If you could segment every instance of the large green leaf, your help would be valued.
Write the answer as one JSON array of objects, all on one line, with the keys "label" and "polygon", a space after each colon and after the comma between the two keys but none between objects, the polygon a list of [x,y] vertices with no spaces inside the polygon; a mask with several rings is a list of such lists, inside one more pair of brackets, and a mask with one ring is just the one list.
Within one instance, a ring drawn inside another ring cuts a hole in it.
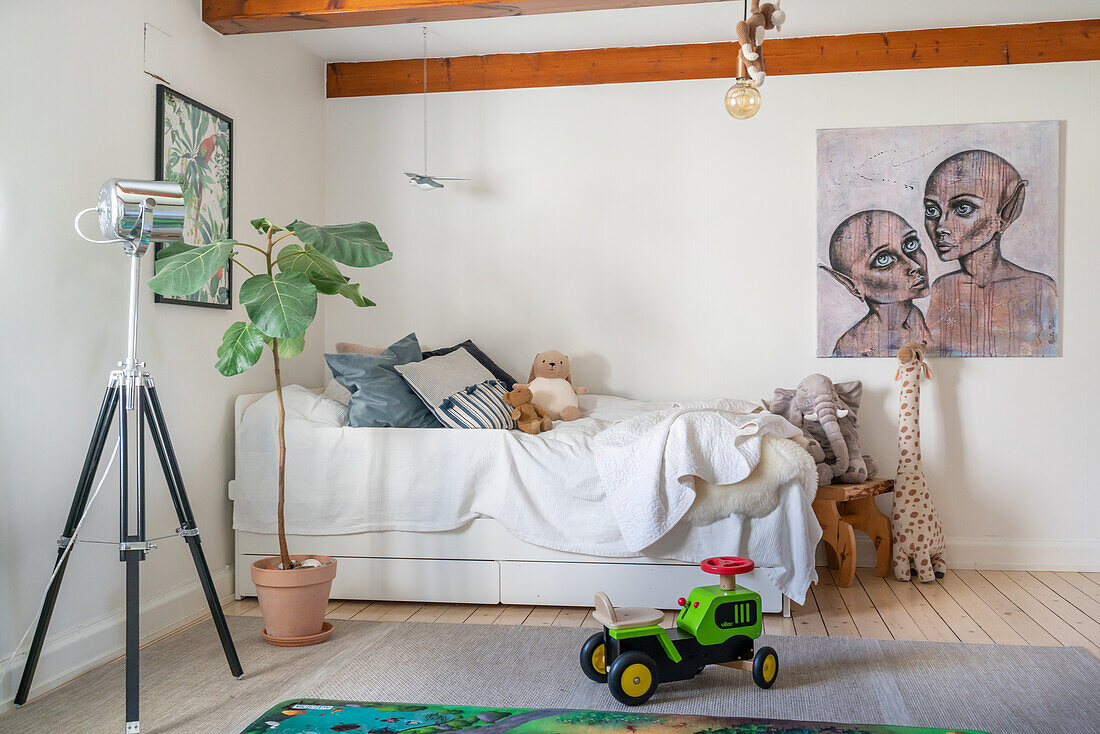
[{"label": "large green leaf", "polygon": [[287,226],[302,242],[313,247],[325,255],[341,263],[355,267],[371,267],[392,259],[392,253],[373,224],[366,222],[326,226],[316,226],[296,220]]},{"label": "large green leaf", "polygon": [[333,260],[309,245],[302,247],[296,244],[292,244],[283,248],[278,255],[279,266],[285,272],[299,272],[307,276],[320,293],[328,295],[340,295],[350,300],[358,306],[363,307],[376,305],[361,295],[359,284],[350,283],[348,278],[342,275]]},{"label": "large green leaf", "polygon": [[180,254],[194,250],[197,247],[181,242],[173,242],[162,247],[156,252],[155,259],[158,261]]},{"label": "large green leaf", "polygon": [[332,259],[309,245],[303,247],[297,244],[289,244],[278,253],[277,261],[281,270],[285,272],[298,272],[303,274],[320,289],[322,285],[340,285],[347,282],[347,278],[342,275]]},{"label": "large green leaf", "polygon": [[[280,358],[290,358],[298,355],[304,350],[305,344],[304,335],[299,337],[278,339],[278,354]],[[274,351],[274,339],[265,335],[262,342]]]},{"label": "large green leaf", "polygon": [[283,228],[271,222],[267,217],[250,220],[250,224],[254,227],[259,234],[266,235],[269,231],[276,232],[282,231]]},{"label": "large green leaf", "polygon": [[363,307],[375,306],[376,304],[362,295],[360,291],[360,284],[348,282],[337,287],[331,292],[318,288],[322,292],[331,295],[340,295],[352,301],[356,306]]},{"label": "large green leaf", "polygon": [[233,247],[236,243],[232,240],[224,240],[202,247],[197,247],[163,259],[158,261],[158,272],[149,280],[148,285],[153,291],[165,296],[176,297],[187,296],[196,292],[206,285],[220,268],[224,267]]},{"label": "large green leaf", "polygon": [[255,326],[242,321],[238,321],[231,325],[223,335],[223,341],[217,351],[218,360],[215,367],[225,376],[232,376],[246,371],[256,363],[262,354],[264,342],[264,337]]},{"label": "large green leaf", "polygon": [[251,277],[241,285],[239,296],[255,326],[266,335],[279,338],[290,338],[302,336],[313,320],[317,307],[317,289],[304,274],[293,272],[282,272],[273,276],[262,274]]}]

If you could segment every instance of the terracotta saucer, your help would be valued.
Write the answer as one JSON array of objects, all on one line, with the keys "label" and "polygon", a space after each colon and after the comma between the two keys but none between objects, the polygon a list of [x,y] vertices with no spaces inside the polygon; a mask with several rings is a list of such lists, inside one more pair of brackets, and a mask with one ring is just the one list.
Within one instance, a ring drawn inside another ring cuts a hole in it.
[{"label": "terracotta saucer", "polygon": [[306,646],[320,643],[328,639],[333,633],[334,627],[329,621],[325,621],[320,632],[313,635],[291,638],[280,638],[267,635],[266,629],[261,632],[263,639],[272,645],[288,647]]}]

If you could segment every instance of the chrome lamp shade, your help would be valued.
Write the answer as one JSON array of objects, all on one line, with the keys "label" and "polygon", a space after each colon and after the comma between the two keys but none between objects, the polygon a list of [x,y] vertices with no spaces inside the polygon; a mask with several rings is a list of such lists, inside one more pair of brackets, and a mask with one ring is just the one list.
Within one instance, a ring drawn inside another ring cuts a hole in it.
[{"label": "chrome lamp shade", "polygon": [[116,240],[132,241],[140,234],[143,209],[152,216],[152,227],[148,234],[148,240],[162,242],[173,242],[182,240],[185,214],[185,203],[180,183],[150,180],[134,180],[114,178],[105,181],[100,190],[96,209],[101,230],[104,236]]}]

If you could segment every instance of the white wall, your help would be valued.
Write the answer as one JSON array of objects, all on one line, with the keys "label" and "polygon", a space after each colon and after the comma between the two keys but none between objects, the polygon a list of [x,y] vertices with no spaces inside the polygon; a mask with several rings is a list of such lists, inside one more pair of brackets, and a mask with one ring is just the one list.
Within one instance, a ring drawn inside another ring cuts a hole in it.
[{"label": "white wall", "polygon": [[575,381],[599,392],[646,398],[762,397],[815,371],[864,382],[863,440],[889,475],[897,461],[894,359],[815,359],[815,130],[821,128],[1041,120],[1064,120],[1063,355],[1060,359],[936,360],[936,381],[927,386],[923,415],[925,468],[949,539],[951,563],[983,567],[1100,568],[1100,482],[1096,466],[1097,369],[1100,292],[1094,281],[1100,262],[1095,223],[1100,164],[1099,63],[1068,64],[771,78],[764,87],[764,108],[751,122],[732,121],[721,106],[728,80],[700,81],[445,94],[430,98],[432,173],[474,177],[440,191],[420,192],[405,184],[400,171],[420,168],[420,99],[417,95],[328,101],[327,220],[372,217],[396,253],[393,262],[365,274],[364,292],[381,305],[363,312],[335,303],[326,312],[326,344],[348,339],[384,346],[412,329],[431,347],[471,338],[520,378],[538,350],[557,347],[573,356]]},{"label": "white wall", "polygon": [[[234,118],[234,235],[248,242],[250,217],[319,219],[323,214],[323,64],[286,37],[222,37],[200,22],[198,0],[70,0],[64,3],[4,3],[0,18],[5,38],[0,44],[0,131],[5,142],[0,157],[0,292],[2,296],[0,383],[4,385],[0,414],[0,650],[5,660],[37,610],[109,371],[124,354],[127,262],[118,246],[93,246],[76,239],[70,224],[75,211],[94,204],[100,182],[112,176],[151,178],[154,172],[155,80],[143,73],[143,23],[148,20],[173,36],[172,87]],[[232,474],[232,400],[236,394],[272,389],[269,357],[255,372],[227,380],[212,368],[222,331],[245,313],[154,304],[151,292],[142,287],[140,352],[156,379],[211,568],[223,594],[231,592],[232,537],[226,483]],[[110,545],[80,545],[74,552],[53,620],[50,639],[36,679],[46,687],[89,664],[117,654],[122,642],[123,567]],[[202,611],[203,603],[189,555],[180,539],[164,540],[142,566],[143,632],[155,635]],[[149,531],[152,536],[170,533],[178,526],[150,446]],[[117,484],[107,483],[83,532],[86,539],[117,539]],[[315,384],[321,380],[320,326],[312,350],[288,365],[289,380]],[[22,665],[21,657],[0,693],[0,702],[11,701]]]}]

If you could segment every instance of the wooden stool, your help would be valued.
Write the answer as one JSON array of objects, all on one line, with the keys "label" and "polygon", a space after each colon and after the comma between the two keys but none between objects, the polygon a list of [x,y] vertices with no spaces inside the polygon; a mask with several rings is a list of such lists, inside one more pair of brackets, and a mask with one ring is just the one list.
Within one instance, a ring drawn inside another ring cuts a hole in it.
[{"label": "wooden stool", "polygon": [[870,478],[866,482],[855,484],[834,484],[819,487],[812,507],[823,529],[823,540],[826,544],[826,554],[830,568],[839,569],[839,585],[846,587],[853,583],[856,566],[856,551],[854,529],[862,530],[873,540],[877,555],[876,576],[885,577],[889,574],[891,559],[891,531],[889,519],[879,511],[874,500],[875,495],[893,491],[895,480]]}]

